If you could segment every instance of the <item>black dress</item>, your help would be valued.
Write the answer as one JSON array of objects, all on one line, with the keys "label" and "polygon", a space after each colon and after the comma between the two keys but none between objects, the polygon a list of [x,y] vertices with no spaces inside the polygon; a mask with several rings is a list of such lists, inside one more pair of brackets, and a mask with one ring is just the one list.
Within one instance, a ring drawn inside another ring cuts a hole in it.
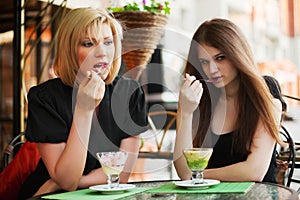
[{"label": "black dress", "polygon": [[[87,158],[83,175],[87,174],[92,170],[101,166],[95,155],[97,151],[110,151],[117,150],[120,146],[121,140],[128,137],[137,135],[147,130],[148,126],[144,91],[136,81],[118,76],[111,84],[107,85],[104,97],[99,106],[98,111],[94,113],[89,143],[87,150]],[[54,143],[66,142],[72,125],[73,113],[74,107],[76,100],[77,89],[66,85],[58,77],[31,88],[28,94],[28,117],[26,131],[26,139],[31,142]],[[36,169],[25,181],[19,193],[19,198],[24,199],[32,196],[50,177],[42,159],[41,158]]]},{"label": "black dress", "polygon": [[[213,152],[208,164],[207,168],[218,168],[245,161],[246,160],[248,155],[232,151],[232,149],[233,131],[229,133],[224,134],[220,135],[217,135],[213,133],[211,133],[212,137],[212,140],[215,145],[213,147]],[[276,178],[277,165],[276,164],[276,149],[274,146],[274,150],[272,156],[267,173],[264,177],[263,182],[266,182],[277,183]]]}]

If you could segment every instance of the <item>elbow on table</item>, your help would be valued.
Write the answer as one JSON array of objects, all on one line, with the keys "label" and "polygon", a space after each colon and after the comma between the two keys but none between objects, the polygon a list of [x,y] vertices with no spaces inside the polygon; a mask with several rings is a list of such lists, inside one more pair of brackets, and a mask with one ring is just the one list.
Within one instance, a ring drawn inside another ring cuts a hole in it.
[{"label": "elbow on table", "polygon": [[248,170],[246,177],[247,175],[249,180],[246,181],[261,182],[262,182],[266,173],[265,171],[259,170],[250,170],[249,172]]},{"label": "elbow on table", "polygon": [[178,166],[174,165],[178,176],[181,180],[191,180],[191,178],[192,176],[190,171],[188,171],[190,170],[186,171],[182,168]]},{"label": "elbow on table", "polygon": [[182,180],[191,180],[192,177],[190,177],[192,176],[187,173],[184,173],[180,171],[176,170],[177,172],[177,174],[181,181]]},{"label": "elbow on table", "polygon": [[69,191],[74,191],[78,188],[79,182],[80,181],[72,180],[71,179],[67,181],[60,182],[60,184],[59,184],[62,190]]},{"label": "elbow on table", "polygon": [[264,177],[265,176],[261,176],[257,175],[255,177],[255,175],[251,177],[250,177],[248,181],[255,182],[262,182]]},{"label": "elbow on table", "polygon": [[180,174],[182,175],[178,175],[181,180],[191,180],[192,177],[187,175],[188,174]]},{"label": "elbow on table", "polygon": [[65,185],[61,185],[61,188],[66,191],[70,192],[71,191],[75,191],[78,187],[78,185],[76,184],[63,184]]}]

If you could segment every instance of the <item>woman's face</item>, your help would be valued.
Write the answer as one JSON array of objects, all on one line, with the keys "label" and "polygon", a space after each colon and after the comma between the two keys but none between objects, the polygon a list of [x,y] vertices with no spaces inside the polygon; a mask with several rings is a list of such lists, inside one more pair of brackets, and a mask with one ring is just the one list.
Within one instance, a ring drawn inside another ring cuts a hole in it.
[{"label": "woman's face", "polygon": [[97,72],[103,81],[106,79],[109,73],[114,56],[115,50],[113,36],[110,26],[106,23],[104,23],[101,28],[101,32],[97,35],[92,36],[90,39],[88,35],[81,39],[77,49],[77,53],[78,63],[80,67],[80,71],[85,75],[87,71],[91,70]]},{"label": "woman's face", "polygon": [[204,71],[206,75],[212,82],[215,86],[219,88],[224,87],[226,86],[237,78],[238,71],[237,70],[223,52],[213,47],[205,45],[200,45],[199,48],[199,53],[198,57]]}]

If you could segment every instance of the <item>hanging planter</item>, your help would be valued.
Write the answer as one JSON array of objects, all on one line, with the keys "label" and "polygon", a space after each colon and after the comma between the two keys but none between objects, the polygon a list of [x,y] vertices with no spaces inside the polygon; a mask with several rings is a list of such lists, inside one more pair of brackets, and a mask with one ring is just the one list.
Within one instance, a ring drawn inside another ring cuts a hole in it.
[{"label": "hanging planter", "polygon": [[120,21],[124,28],[124,37],[122,41],[122,58],[126,65],[126,69],[131,73],[133,78],[138,79],[139,75],[149,62],[153,53],[160,41],[164,32],[164,28],[167,22],[167,17],[166,15],[170,13],[169,2],[165,1],[152,0],[147,3],[146,0],[143,0],[140,4],[136,2],[122,6],[124,7],[109,8],[113,13],[116,19]]},{"label": "hanging planter", "polygon": [[114,14],[115,18],[119,20],[125,27],[124,36],[122,43],[122,57],[125,63],[128,70],[138,67],[145,66],[149,62],[154,51],[159,43],[162,36],[164,32],[164,27],[167,23],[167,19],[166,15],[154,13],[147,12],[127,11],[122,12],[115,12]]}]

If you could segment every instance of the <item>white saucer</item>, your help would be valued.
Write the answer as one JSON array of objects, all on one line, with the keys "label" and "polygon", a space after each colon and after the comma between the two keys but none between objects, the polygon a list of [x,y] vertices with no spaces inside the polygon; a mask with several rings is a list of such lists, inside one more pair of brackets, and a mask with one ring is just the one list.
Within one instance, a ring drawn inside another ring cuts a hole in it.
[{"label": "white saucer", "polygon": [[132,184],[119,184],[119,187],[117,187],[109,188],[107,184],[103,184],[105,185],[97,185],[89,187],[89,189],[102,192],[104,194],[110,194],[121,193],[127,190],[129,190],[135,188],[136,186]]},{"label": "white saucer", "polygon": [[208,179],[204,179],[204,183],[200,184],[193,184],[192,180],[181,181],[175,182],[175,185],[182,187],[184,187],[188,189],[204,189],[209,187],[210,186],[215,185],[220,183],[220,181],[218,180]]}]

